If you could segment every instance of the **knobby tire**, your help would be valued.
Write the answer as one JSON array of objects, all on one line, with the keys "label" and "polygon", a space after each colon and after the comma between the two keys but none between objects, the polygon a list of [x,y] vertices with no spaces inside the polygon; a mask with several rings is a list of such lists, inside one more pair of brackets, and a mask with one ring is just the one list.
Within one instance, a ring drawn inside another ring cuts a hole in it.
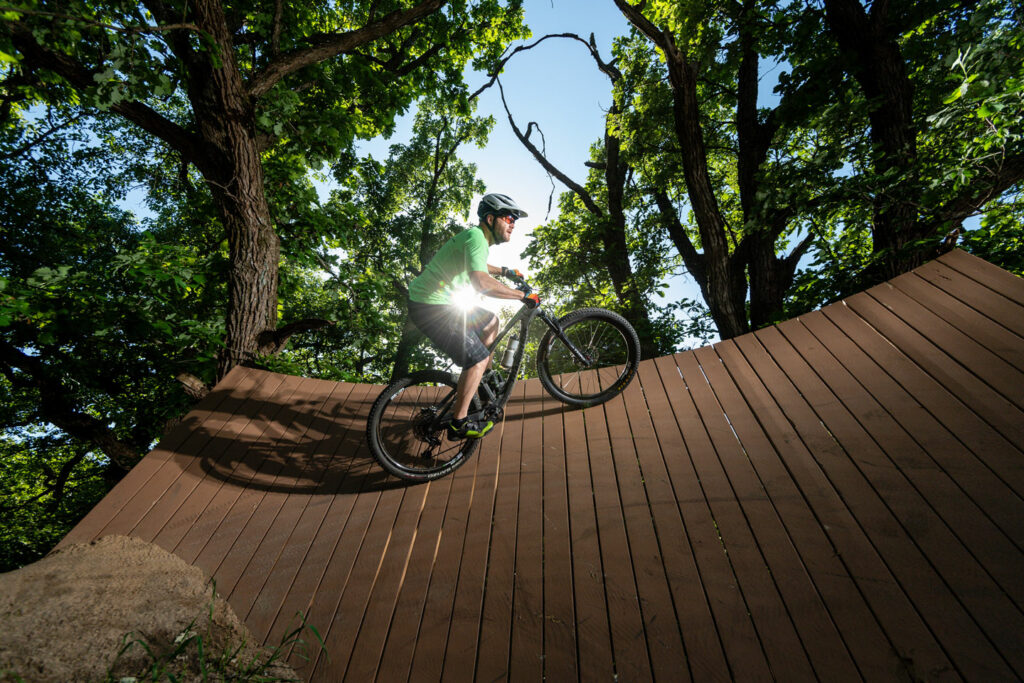
[{"label": "knobby tire", "polygon": [[[460,441],[447,441],[444,428],[427,434],[422,426],[430,421],[422,409],[427,409],[456,387],[456,378],[450,373],[438,370],[424,370],[396,380],[379,395],[371,409],[367,425],[367,438],[372,453],[383,468],[390,473],[407,481],[424,482],[445,476],[464,464],[477,448],[479,439],[468,439]],[[439,438],[439,446],[430,446],[423,437]],[[470,411],[480,410],[479,398],[474,397]]]}]

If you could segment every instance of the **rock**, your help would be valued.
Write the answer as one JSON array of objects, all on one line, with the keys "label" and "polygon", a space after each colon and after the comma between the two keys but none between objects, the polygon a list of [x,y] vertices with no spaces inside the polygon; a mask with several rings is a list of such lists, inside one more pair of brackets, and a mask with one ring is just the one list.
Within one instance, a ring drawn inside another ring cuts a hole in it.
[{"label": "rock", "polygon": [[[171,670],[182,673],[178,680],[199,680],[197,639],[202,638],[207,662],[214,661],[220,654],[246,644],[238,659],[238,666],[266,653],[251,646],[254,639],[223,598],[214,598],[211,584],[201,570],[153,544],[131,537],[108,536],[88,544],[75,545],[56,551],[37,562],[0,576],[0,681],[17,681],[15,675],[33,683],[104,680],[113,672],[114,680],[143,674],[154,660],[138,643],[118,657],[125,644],[134,640],[144,641],[151,651],[160,654],[175,650],[176,644],[191,638],[192,645]],[[265,672],[282,680],[299,680],[287,667]]]}]

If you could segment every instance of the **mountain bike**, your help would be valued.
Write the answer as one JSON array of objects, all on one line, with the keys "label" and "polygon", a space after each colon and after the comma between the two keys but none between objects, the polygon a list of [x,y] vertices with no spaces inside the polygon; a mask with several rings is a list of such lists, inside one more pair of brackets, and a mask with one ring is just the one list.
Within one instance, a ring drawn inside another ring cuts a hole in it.
[{"label": "mountain bike", "polygon": [[[489,348],[491,355],[508,338],[502,362],[485,373],[477,393],[471,401],[470,416],[498,422],[502,419],[505,406],[519,377],[526,347],[527,333],[534,322],[539,321],[547,327],[536,350],[538,377],[545,390],[557,399],[572,406],[587,407],[598,405],[620,394],[635,377],[640,357],[640,346],[637,333],[627,320],[614,312],[599,308],[581,308],[556,319],[540,306],[531,308],[524,304],[504,327]],[[465,463],[478,447],[480,439],[447,440],[446,431],[451,421],[458,375],[445,370],[427,369],[396,379],[382,391],[372,406],[367,422],[367,436],[371,451],[384,469],[402,479],[419,482],[443,477]],[[517,289],[526,296],[533,290],[524,279],[513,277]]]}]

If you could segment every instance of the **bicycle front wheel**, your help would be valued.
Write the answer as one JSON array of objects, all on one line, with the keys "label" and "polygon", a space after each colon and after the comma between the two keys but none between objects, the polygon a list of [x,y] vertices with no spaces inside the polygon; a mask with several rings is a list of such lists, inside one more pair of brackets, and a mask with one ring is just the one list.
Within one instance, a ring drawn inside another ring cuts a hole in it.
[{"label": "bicycle front wheel", "polygon": [[559,320],[558,325],[566,338],[583,357],[579,358],[550,328],[542,337],[537,355],[538,373],[542,386],[556,398],[571,405],[585,407],[600,404],[621,393],[635,376],[640,358],[640,346],[637,333],[625,318],[613,312],[598,308],[585,308],[570,313]]},{"label": "bicycle front wheel", "polygon": [[[371,451],[384,469],[402,479],[419,482],[431,480],[447,475],[464,463],[476,449],[479,440],[472,439],[448,441],[440,419],[446,412],[450,418],[456,383],[456,378],[449,373],[436,370],[425,370],[396,380],[379,395],[371,409],[367,425],[367,438]],[[472,410],[479,410],[479,400],[474,398]]]}]

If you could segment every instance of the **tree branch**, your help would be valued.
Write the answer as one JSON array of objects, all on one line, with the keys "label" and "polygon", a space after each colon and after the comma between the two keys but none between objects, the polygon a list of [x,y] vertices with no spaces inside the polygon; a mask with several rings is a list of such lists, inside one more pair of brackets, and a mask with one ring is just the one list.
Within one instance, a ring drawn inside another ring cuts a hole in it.
[{"label": "tree branch", "polygon": [[424,0],[410,9],[392,12],[379,20],[359,29],[338,34],[323,34],[311,37],[309,47],[287,52],[272,60],[270,64],[258,73],[249,86],[249,93],[254,97],[259,97],[267,93],[275,84],[288,75],[300,69],[320,62],[343,53],[351,52],[357,48],[424,18],[437,11],[446,4],[447,0]]},{"label": "tree branch", "polygon": [[186,30],[201,33],[201,29],[194,24],[188,23],[165,24],[154,26],[117,26],[89,20],[81,16],[27,9],[22,7],[0,6],[0,12],[12,12],[29,16],[36,16],[75,22],[85,26],[107,30],[119,33],[134,34],[159,33],[169,31]]},{"label": "tree branch", "polygon": [[[24,66],[29,69],[44,69],[57,74],[69,82],[73,87],[81,92],[86,92],[97,85],[93,75],[98,73],[65,55],[54,52],[40,45],[28,27],[20,24],[10,25],[10,36],[16,48],[25,58]],[[190,161],[194,163],[201,160],[201,146],[196,137],[180,126],[142,103],[131,101],[112,105],[111,110],[159,138],[178,151]]]},{"label": "tree branch", "polygon": [[298,333],[312,331],[335,325],[332,321],[311,318],[294,322],[273,330],[267,330],[261,333],[258,338],[258,352],[262,355],[272,355],[280,352],[287,343],[290,337]]},{"label": "tree branch", "polygon": [[[118,438],[103,420],[78,411],[69,401],[67,388],[57,379],[49,377],[45,367],[39,357],[29,356],[14,346],[4,341],[0,341],[0,364],[5,375],[17,386],[34,389],[39,392],[40,399],[38,415],[73,437],[94,445],[104,452],[110,460],[125,470],[129,469],[142,457],[138,451]],[[21,373],[13,372],[16,367]]]},{"label": "tree branch", "polygon": [[614,65],[614,61],[607,63],[602,60],[596,48],[596,44],[592,33],[589,42],[582,38],[577,34],[568,32],[556,34],[548,34],[528,45],[518,46],[502,59],[489,75],[490,79],[470,95],[469,99],[475,99],[485,90],[493,86],[498,79],[506,64],[518,53],[530,50],[551,38],[565,38],[575,40],[586,46],[598,64],[600,70],[605,73],[614,81],[621,77],[621,73]]},{"label": "tree branch", "polygon": [[694,276],[702,290],[706,285],[706,269],[705,265],[706,257],[697,251],[678,218],[678,213],[666,192],[662,190],[651,192],[657,204],[662,221],[688,270]]},{"label": "tree branch", "polygon": [[604,213],[585,188],[574,181],[563,172],[552,164],[546,157],[529,139],[530,130],[537,125],[534,121],[529,124],[526,136],[517,126],[509,110],[500,81],[498,81],[502,101],[510,124],[516,136],[520,141],[548,173],[554,176],[577,195],[582,200],[589,211],[597,217],[603,217]]},{"label": "tree branch", "polygon": [[983,176],[966,188],[957,196],[949,200],[935,212],[933,218],[924,222],[925,229],[922,234],[930,234],[944,226],[958,225],[967,218],[979,212],[985,204],[1020,182],[1024,179],[1024,152],[1019,152],[1003,159],[1002,163],[987,177]]},{"label": "tree branch", "polygon": [[84,117],[84,114],[79,114],[64,122],[53,126],[33,140],[26,143],[17,149],[7,153],[0,155],[0,159],[12,159],[20,156],[42,142],[51,135],[61,130],[69,127]]}]

